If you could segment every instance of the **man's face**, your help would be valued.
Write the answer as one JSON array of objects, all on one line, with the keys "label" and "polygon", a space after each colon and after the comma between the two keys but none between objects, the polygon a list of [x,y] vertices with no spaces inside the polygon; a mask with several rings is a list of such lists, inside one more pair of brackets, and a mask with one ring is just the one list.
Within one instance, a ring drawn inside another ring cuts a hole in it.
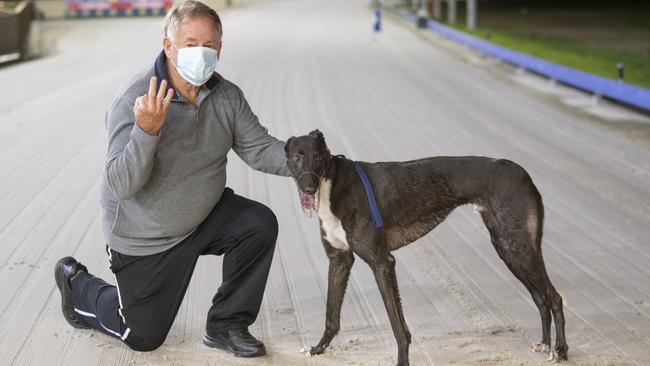
[{"label": "man's face", "polygon": [[171,34],[172,39],[165,37],[163,43],[166,56],[178,65],[178,52],[177,48],[194,47],[206,47],[211,48],[217,51],[219,58],[222,45],[221,36],[221,32],[210,18],[204,17],[193,17],[184,20],[178,24],[175,34]]}]

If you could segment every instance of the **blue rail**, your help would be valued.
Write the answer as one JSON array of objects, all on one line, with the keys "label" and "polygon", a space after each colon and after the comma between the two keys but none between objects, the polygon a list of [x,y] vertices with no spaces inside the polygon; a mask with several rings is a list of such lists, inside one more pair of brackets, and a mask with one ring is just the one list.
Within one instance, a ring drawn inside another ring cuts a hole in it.
[{"label": "blue rail", "polygon": [[[619,80],[612,79],[596,75],[558,64],[520,52],[497,45],[454,29],[432,20],[427,20],[427,28],[457,42],[504,61],[569,85],[636,107],[650,111],[650,89],[631,85]],[[416,22],[417,17],[405,10],[385,8],[390,12],[395,14],[411,22]]]}]

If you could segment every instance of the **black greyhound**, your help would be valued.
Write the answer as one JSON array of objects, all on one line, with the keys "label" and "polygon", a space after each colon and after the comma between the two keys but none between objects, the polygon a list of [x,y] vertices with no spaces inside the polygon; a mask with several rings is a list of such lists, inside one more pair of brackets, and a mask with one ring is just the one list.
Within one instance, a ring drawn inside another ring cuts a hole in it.
[{"label": "black greyhound", "polygon": [[[457,207],[466,204],[475,204],[491,236],[492,243],[500,257],[511,271],[527,288],[539,310],[542,322],[542,341],[533,345],[535,352],[550,352],[550,360],[558,362],[567,359],[568,348],[565,338],[562,299],[548,278],[541,251],[541,245],[544,213],[541,196],[526,171],[518,165],[508,160],[479,157],[435,157],[403,162],[359,163],[372,185],[379,210],[383,218],[383,226],[373,225],[368,196],[354,162],[342,156],[331,156],[321,131],[314,130],[309,135],[289,138],[285,147],[288,167],[297,183],[303,210],[310,215],[317,213],[320,219],[322,243],[330,260],[325,331],[318,345],[310,349],[311,354],[322,354],[340,328],[340,311],[355,253],[371,267],[383,299],[398,346],[398,365],[408,365],[408,349],[411,339],[402,311],[395,271],[395,260],[391,252],[420,238],[435,228]],[[553,316],[556,332],[555,350],[551,351],[551,320]]]}]

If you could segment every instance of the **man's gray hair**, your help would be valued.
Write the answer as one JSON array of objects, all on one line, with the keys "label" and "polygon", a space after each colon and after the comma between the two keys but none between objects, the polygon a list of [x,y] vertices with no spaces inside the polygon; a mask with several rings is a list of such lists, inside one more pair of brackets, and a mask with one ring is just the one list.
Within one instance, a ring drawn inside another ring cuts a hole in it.
[{"label": "man's gray hair", "polygon": [[170,37],[175,34],[179,24],[186,19],[197,17],[206,17],[212,19],[220,33],[223,33],[220,18],[216,11],[203,3],[199,1],[189,0],[177,4],[169,11],[165,18],[165,26],[164,31],[166,37]]}]

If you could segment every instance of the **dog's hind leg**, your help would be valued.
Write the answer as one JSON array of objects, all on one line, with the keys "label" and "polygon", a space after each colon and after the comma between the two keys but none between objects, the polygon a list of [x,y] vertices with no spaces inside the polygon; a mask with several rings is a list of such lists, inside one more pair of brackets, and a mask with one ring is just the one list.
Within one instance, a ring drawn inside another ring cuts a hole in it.
[{"label": "dog's hind leg", "polygon": [[[512,263],[512,261],[506,262],[513,273],[526,287],[532,295],[534,301],[540,312],[542,320],[542,341],[533,345],[534,352],[550,352],[549,361],[553,361],[557,362],[567,360],[567,355],[568,347],[566,343],[564,332],[564,317],[562,307],[562,299],[550,281],[546,272],[541,255],[537,258],[533,258],[534,264],[529,267],[522,267]],[[556,327],[556,342],[554,350],[551,352],[551,339],[550,335],[551,321],[551,310],[554,318]]]},{"label": "dog's hind leg", "polygon": [[540,251],[529,248],[521,248],[530,245],[526,244],[521,245],[510,238],[506,238],[495,234],[490,229],[492,236],[492,241],[500,257],[515,276],[526,288],[530,294],[540,314],[542,329],[542,337],[541,341],[532,345],[533,352],[550,352],[551,348],[551,304],[549,292],[552,287],[546,273],[542,257]]},{"label": "dog's hind leg", "polygon": [[333,248],[323,239],[327,254],[330,260],[329,266],[327,304],[326,311],[326,323],[324,333],[318,345],[310,348],[310,354],[314,355],[323,353],[326,347],[328,347],[331,341],[340,329],[340,314],[344,296],[347,286],[351,268],[354,262],[354,256],[352,250],[342,250]]},{"label": "dog's hind leg", "polygon": [[551,355],[552,361],[562,361],[568,359],[568,346],[566,342],[565,331],[565,321],[563,309],[563,300],[561,295],[560,295],[549,281],[550,288],[549,289],[549,293],[551,300],[551,307],[555,324],[556,332],[556,339],[554,351]]},{"label": "dog's hind leg", "polygon": [[538,268],[532,271],[526,266],[522,266],[514,260],[504,259],[508,267],[511,271],[524,285],[529,292],[540,313],[542,326],[542,340],[532,345],[533,352],[550,352],[551,348],[551,323],[552,319],[551,314],[550,301],[548,295],[549,284],[541,258],[533,260],[539,264],[533,264],[529,267]]},{"label": "dog's hind leg", "polygon": [[547,275],[540,247],[534,240],[535,236],[525,230],[509,229],[503,228],[509,220],[501,220],[500,225],[495,216],[490,210],[486,210],[481,213],[491,235],[492,242],[498,254],[510,270],[522,283],[530,293],[540,313],[542,324],[542,341],[533,345],[533,350],[537,352],[551,352],[551,311],[555,320],[556,330],[556,344],[555,349],[551,354],[550,359],[554,361],[566,360],[568,348],[564,334],[564,318],[562,308],[562,299],[555,289]]},{"label": "dog's hind leg", "polygon": [[492,242],[498,254],[510,270],[527,288],[539,310],[542,322],[542,341],[532,347],[536,351],[550,351],[551,340],[550,333],[552,312],[556,327],[556,342],[555,349],[551,354],[551,359],[555,361],[567,360],[567,347],[564,331],[564,318],[561,298],[550,281],[543,260],[541,246],[543,228],[544,210],[541,196],[527,172],[518,165],[506,160],[497,160],[494,167],[493,176],[487,195],[479,201],[481,215],[490,233]]}]

